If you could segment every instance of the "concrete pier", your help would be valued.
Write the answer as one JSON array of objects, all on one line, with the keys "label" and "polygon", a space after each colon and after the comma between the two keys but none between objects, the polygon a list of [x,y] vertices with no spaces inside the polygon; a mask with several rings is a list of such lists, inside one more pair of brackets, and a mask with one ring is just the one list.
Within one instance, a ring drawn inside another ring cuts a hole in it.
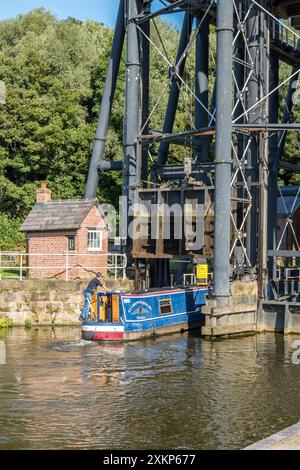
[{"label": "concrete pier", "polygon": [[300,422],[279,432],[271,436],[260,441],[245,448],[244,450],[300,450]]},{"label": "concrete pier", "polygon": [[293,302],[265,301],[261,303],[258,314],[257,329],[258,332],[280,332],[286,334],[300,334],[300,302]]},{"label": "concrete pier", "polygon": [[212,337],[247,334],[256,332],[257,314],[257,282],[248,282],[236,281],[231,284],[230,289],[230,296],[228,297],[226,305],[219,305],[214,298],[207,299],[206,305],[202,308],[202,312],[205,316],[205,326],[203,326],[201,331],[203,336],[208,337]]}]

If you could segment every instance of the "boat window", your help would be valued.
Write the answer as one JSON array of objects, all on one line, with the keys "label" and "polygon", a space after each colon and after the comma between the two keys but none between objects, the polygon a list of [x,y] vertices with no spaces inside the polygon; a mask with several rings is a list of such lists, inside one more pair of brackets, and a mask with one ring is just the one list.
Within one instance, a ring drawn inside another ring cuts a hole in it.
[{"label": "boat window", "polygon": [[172,313],[172,304],[171,299],[164,299],[159,301],[160,307],[160,314],[168,314]]}]

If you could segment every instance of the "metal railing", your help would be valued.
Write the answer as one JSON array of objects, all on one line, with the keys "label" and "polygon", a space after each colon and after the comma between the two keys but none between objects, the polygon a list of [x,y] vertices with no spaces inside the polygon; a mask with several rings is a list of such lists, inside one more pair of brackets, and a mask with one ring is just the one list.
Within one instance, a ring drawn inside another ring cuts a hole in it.
[{"label": "metal railing", "polygon": [[270,19],[270,35],[272,40],[280,42],[280,43],[292,48],[296,51],[297,49],[300,53],[299,46],[299,40],[297,36],[297,34],[293,33],[293,30],[284,26],[279,24],[274,20]]},{"label": "metal railing", "polygon": [[286,268],[277,268],[276,271],[276,280],[299,280],[300,278],[300,268],[296,267],[290,267]]},{"label": "metal railing", "polygon": [[191,285],[195,285],[196,283],[196,275],[193,273],[185,273],[183,277],[183,285],[186,286]]},{"label": "metal railing", "polygon": [[[56,277],[64,278],[67,282],[75,269],[89,273],[93,273],[99,271],[106,271],[116,279],[120,277],[126,278],[127,257],[125,254],[113,253],[82,253],[72,252],[44,254],[40,253],[29,254],[22,252],[0,252],[0,279],[9,278],[16,278],[22,280],[26,277],[58,278]],[[40,272],[40,276],[35,274]]]}]

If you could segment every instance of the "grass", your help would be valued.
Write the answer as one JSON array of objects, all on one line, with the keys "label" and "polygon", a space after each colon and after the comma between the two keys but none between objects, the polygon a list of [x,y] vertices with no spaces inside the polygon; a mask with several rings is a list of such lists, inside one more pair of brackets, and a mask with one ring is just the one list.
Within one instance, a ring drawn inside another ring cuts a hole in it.
[{"label": "grass", "polygon": [[[0,280],[3,279],[19,279],[20,277],[20,270],[18,269],[1,269],[0,272]],[[26,275],[26,270],[23,270],[22,273],[22,274],[23,279]]]}]

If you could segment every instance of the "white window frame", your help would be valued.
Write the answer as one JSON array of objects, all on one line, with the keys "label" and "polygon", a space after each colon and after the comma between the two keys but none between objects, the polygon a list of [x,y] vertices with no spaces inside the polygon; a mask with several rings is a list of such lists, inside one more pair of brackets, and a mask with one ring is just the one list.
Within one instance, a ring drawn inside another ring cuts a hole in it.
[{"label": "white window frame", "polygon": [[[99,252],[103,251],[103,230],[101,229],[88,229],[87,238],[87,250],[90,251],[95,252]],[[90,235],[94,235],[95,236],[91,238],[93,238],[94,246],[90,246],[89,247],[90,239]],[[96,245],[97,237],[95,237],[99,234],[100,235],[99,240],[99,246],[95,246]]]}]

